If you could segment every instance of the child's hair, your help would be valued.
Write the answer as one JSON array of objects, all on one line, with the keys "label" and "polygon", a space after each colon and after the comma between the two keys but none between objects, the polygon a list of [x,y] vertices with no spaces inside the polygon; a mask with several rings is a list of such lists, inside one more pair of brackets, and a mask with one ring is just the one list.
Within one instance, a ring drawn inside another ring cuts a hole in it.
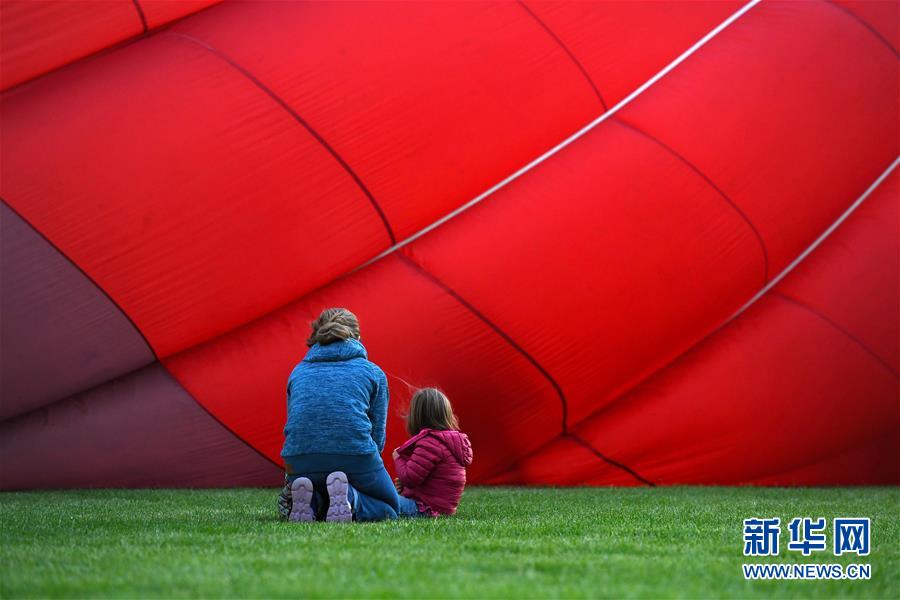
[{"label": "child's hair", "polygon": [[459,430],[458,422],[448,399],[444,393],[435,388],[423,388],[415,392],[411,399],[407,419],[407,430],[410,435],[415,435],[425,428],[440,430]]},{"label": "child's hair", "polygon": [[309,347],[317,343],[324,345],[351,338],[360,339],[360,329],[357,317],[351,312],[344,308],[328,308],[323,311],[318,318],[311,323],[312,333],[306,342]]}]

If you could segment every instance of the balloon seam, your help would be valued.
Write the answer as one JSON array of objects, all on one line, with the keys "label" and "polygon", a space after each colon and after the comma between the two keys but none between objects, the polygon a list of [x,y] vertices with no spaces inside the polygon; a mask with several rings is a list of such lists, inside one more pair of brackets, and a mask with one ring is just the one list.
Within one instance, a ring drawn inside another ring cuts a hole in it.
[{"label": "balloon seam", "polygon": [[[570,436],[577,439],[574,435],[569,432],[567,423],[568,413],[567,399],[560,385],[544,367],[508,334],[453,289],[410,257],[400,252],[397,257],[419,274],[429,280],[453,298],[491,329],[528,362],[551,384],[559,398],[562,411],[561,436]],[[584,441],[579,439],[581,444],[587,447],[598,457],[610,464],[627,472],[643,483],[651,486],[655,485],[650,482],[625,465],[609,458]]]},{"label": "balloon seam", "polygon": [[225,423],[215,414],[206,407],[202,402],[198,401],[192,392],[174,374],[163,361],[160,361],[160,365],[167,373],[182,389],[189,398],[196,404],[211,418],[223,428],[227,432],[254,452],[279,469],[283,471],[283,466],[271,458],[248,441]]},{"label": "balloon seam", "polygon": [[585,68],[575,55],[554,31],[539,17],[532,10],[523,0],[517,0],[517,4],[523,8],[551,37],[557,44],[569,57],[579,70],[590,85],[598,99],[604,111],[607,110],[607,105],[602,95],[594,81]]},{"label": "balloon seam", "polygon": [[829,325],[833,329],[839,332],[869,354],[891,373],[896,378],[900,378],[900,375],[893,369],[889,363],[880,356],[859,338],[832,319],[808,304],[792,296],[777,290],[772,290],[769,295],[794,305],[812,314]]},{"label": "balloon seam", "polygon": [[764,285],[768,282],[769,264],[769,258],[767,248],[764,240],[758,229],[745,212],[718,186],[703,172],[695,165],[680,153],[654,135],[626,121],[617,115],[612,121],[619,123],[628,128],[654,142],[688,167],[708,184],[738,214],[750,228],[758,242],[763,255],[764,263]]},{"label": "balloon seam", "polygon": [[503,339],[528,362],[533,365],[551,385],[560,399],[562,411],[562,432],[567,431],[567,422],[568,410],[566,397],[561,387],[545,368],[504,331],[464,298],[435,275],[423,267],[411,258],[402,253],[397,255],[400,260],[411,267],[415,271],[438,286]]},{"label": "balloon seam", "polygon": [[205,49],[225,62],[240,73],[278,104],[316,140],[338,163],[353,180],[369,201],[381,220],[388,235],[391,244],[396,244],[396,237],[384,211],[373,195],[356,172],[332,146],[305,120],[285,101],[249,71],[219,49],[193,36],[175,31],[167,31],[161,36],[169,36],[180,37]]},{"label": "balloon seam", "polygon": [[825,3],[832,6],[851,18],[859,24],[864,27],[892,52],[896,57],[900,57],[900,54],[890,41],[889,41],[870,24],[855,13],[844,6],[838,4],[830,0],[824,0]]},{"label": "balloon seam", "polygon": [[650,487],[656,487],[655,483],[643,477],[633,469],[624,464],[613,459],[597,450],[594,446],[579,436],[571,432],[565,432],[563,435],[567,436],[574,440],[575,442],[589,450],[599,458],[610,465],[621,470],[625,471],[644,484]]},{"label": "balloon seam", "polygon": [[[22,214],[17,210],[4,198],[0,197],[0,201],[8,208],[39,236],[66,261],[74,267],[85,279],[105,296],[115,309],[121,313],[138,334],[146,345],[154,360],[139,368],[143,368],[159,359],[153,347],[143,332],[137,325],[131,317],[108,292],[75,261],[32,223]],[[128,373],[135,371],[140,369],[135,369]]]},{"label": "balloon seam", "polygon": [[147,33],[149,29],[147,20],[143,9],[138,0],[132,0],[134,6],[140,18],[143,29],[143,33]]},{"label": "balloon seam", "polygon": [[900,162],[900,156],[893,161],[859,197],[811,244],[793,261],[765,286],[736,311],[724,322],[708,335],[711,335],[741,315],[792,271],[811,253],[835,231],[875,190],[891,173]]},{"label": "balloon seam", "polygon": [[184,392],[185,396],[199,406],[201,410],[211,418],[228,433],[257,454],[281,470],[283,466],[274,461],[239,435],[205,407],[202,403],[198,402],[191,392],[175,376],[161,360],[155,360],[144,365],[82,390],[73,393],[42,406],[36,407],[19,414],[0,420],[0,425],[13,421],[26,418],[41,411],[45,411],[64,402],[72,400],[77,396],[86,395],[107,385],[113,381],[121,381],[125,378],[139,373],[156,365]]}]

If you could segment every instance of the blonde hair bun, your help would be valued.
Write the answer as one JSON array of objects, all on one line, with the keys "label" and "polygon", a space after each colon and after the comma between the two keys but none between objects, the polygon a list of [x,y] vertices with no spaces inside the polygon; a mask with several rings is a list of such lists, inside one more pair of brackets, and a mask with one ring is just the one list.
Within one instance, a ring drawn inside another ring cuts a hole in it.
[{"label": "blonde hair bun", "polygon": [[344,308],[328,308],[322,312],[318,318],[311,323],[312,332],[307,341],[308,347],[317,344],[325,345],[335,342],[350,339],[360,339],[360,329],[357,317],[350,311]]}]

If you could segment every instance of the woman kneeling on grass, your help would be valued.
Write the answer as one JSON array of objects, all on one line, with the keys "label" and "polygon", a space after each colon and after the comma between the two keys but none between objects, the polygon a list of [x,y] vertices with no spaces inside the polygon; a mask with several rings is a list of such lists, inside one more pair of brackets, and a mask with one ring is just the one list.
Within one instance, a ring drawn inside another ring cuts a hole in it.
[{"label": "woman kneeling on grass", "polygon": [[389,397],[386,377],[379,367],[367,360],[367,353],[360,341],[359,323],[355,315],[346,309],[332,308],[324,311],[313,323],[306,356],[293,370],[288,381],[288,412],[282,456],[286,465],[285,485],[278,502],[280,516],[291,521],[375,521],[393,518],[453,514],[460,500],[466,480],[465,468],[472,463],[472,450],[467,436],[459,431],[457,421],[447,397],[437,389],[427,388],[417,391],[411,400],[407,428],[412,438],[394,451],[393,456],[399,477],[393,484],[379,456],[385,445],[385,431]]},{"label": "woman kneeling on grass", "polygon": [[380,456],[385,444],[385,431],[389,398],[387,381],[384,372],[367,358],[367,351],[360,341],[359,323],[355,315],[346,309],[331,308],[324,311],[312,324],[312,333],[307,342],[309,349],[303,360],[292,370],[287,385],[287,422],[284,429],[285,441],[281,454],[286,464],[285,486],[279,498],[279,514],[292,521],[322,520],[344,522],[352,520],[373,521],[396,518],[399,510],[399,496]]}]

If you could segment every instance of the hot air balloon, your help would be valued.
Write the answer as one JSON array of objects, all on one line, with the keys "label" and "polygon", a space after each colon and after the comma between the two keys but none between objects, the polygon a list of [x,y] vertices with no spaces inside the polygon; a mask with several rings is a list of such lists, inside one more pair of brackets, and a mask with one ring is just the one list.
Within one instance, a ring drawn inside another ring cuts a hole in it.
[{"label": "hot air balloon", "polygon": [[898,2],[581,2],[337,3],[323,2],[26,2],[2,1],[0,351],[0,488],[279,485],[286,377],[304,353],[309,322],[327,306],[346,306],[358,314],[369,355],[388,373],[392,396],[387,452],[404,440],[400,414],[413,386],[436,385],[447,391],[476,450],[471,483],[585,485],[752,484],[764,485],[900,483],[898,156],[900,149]]}]

